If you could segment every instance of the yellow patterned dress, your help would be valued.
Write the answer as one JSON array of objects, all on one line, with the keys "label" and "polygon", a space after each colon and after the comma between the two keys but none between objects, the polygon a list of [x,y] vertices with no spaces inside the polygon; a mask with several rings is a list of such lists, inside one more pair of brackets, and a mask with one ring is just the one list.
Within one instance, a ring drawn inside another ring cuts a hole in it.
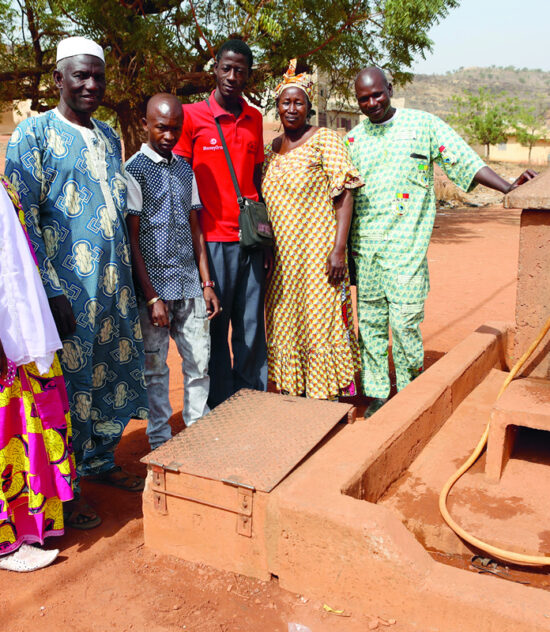
[{"label": "yellow patterned dress", "polygon": [[278,389],[294,395],[306,394],[310,398],[330,399],[355,393],[354,375],[360,368],[358,346],[354,331],[348,272],[343,283],[338,286],[331,285],[325,272],[327,258],[333,247],[336,233],[336,221],[333,199],[346,190],[362,186],[362,180],[350,160],[342,139],[332,130],[320,128],[301,145],[283,155],[275,153],[270,144],[266,148],[265,172],[262,189],[275,235],[275,268],[267,289],[266,308],[269,378]]}]

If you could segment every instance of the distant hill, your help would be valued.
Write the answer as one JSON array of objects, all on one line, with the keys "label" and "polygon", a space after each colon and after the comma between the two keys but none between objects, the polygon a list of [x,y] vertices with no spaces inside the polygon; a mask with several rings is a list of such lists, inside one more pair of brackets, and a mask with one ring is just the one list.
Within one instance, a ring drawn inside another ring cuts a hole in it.
[{"label": "distant hill", "polygon": [[451,96],[460,95],[464,89],[476,91],[481,85],[497,93],[505,90],[510,96],[528,102],[541,101],[545,103],[546,109],[550,113],[550,72],[538,69],[516,68],[512,66],[504,67],[484,67],[461,68],[454,71],[450,71],[443,75],[429,75],[417,74],[412,82],[403,87],[399,86],[394,86],[394,99],[405,98],[405,107],[421,109],[431,112],[445,119],[451,110]]}]

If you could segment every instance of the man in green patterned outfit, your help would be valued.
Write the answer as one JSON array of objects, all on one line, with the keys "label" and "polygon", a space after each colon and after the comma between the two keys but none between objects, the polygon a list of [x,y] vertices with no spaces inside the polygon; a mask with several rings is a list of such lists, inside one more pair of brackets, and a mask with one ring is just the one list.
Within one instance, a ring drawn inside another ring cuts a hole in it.
[{"label": "man in green patterned outfit", "polygon": [[367,68],[359,73],[355,85],[360,110],[368,117],[347,134],[346,143],[353,161],[365,182],[365,187],[356,190],[354,216],[351,233],[353,255],[357,270],[357,283],[359,334],[363,367],[362,382],[364,394],[373,398],[365,415],[371,415],[386,402],[390,391],[388,368],[389,326],[392,331],[392,350],[398,390],[402,389],[422,371],[424,356],[420,325],[424,317],[424,304],[429,288],[428,268],[426,255],[435,217],[435,203],[433,163],[437,163],[454,183],[468,193],[479,183],[505,193],[533,177],[535,172],[525,171],[512,185],[491,170],[460,136],[438,117],[426,112],[410,109],[397,109],[391,106],[392,88],[381,69]]}]

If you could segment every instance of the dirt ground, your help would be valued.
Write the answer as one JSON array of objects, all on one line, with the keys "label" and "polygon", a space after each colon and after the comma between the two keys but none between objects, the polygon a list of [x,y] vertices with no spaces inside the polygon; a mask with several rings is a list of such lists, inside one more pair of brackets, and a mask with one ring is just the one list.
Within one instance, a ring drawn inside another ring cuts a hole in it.
[{"label": "dirt ground", "polygon": [[[13,632],[78,630],[82,632],[146,630],[153,632],[191,631],[198,632],[287,632],[289,623],[293,622],[308,626],[314,632],[356,632],[372,629],[406,632],[415,628],[400,616],[400,597],[397,593],[392,611],[348,612],[341,616],[324,612],[323,603],[283,591],[275,581],[265,583],[155,553],[144,547],[140,495],[117,490],[94,483],[84,483],[84,491],[103,517],[103,525],[86,533],[69,529],[64,537],[49,540],[48,547],[61,547],[61,555],[53,566],[35,573],[3,575],[4,587],[0,593],[1,630]],[[426,307],[424,333],[427,365],[431,364],[480,324],[492,320],[513,320],[518,242],[519,212],[495,208],[446,209],[438,213],[429,254],[432,288]],[[145,468],[138,460],[148,452],[144,423],[133,421],[127,428],[117,452],[117,462],[134,473],[145,475]],[[182,383],[177,355],[171,349],[171,396],[175,412],[181,410]],[[397,620],[392,626],[375,625],[376,617]],[[183,428],[179,412],[173,416],[174,431]],[[335,609],[340,608],[327,594],[326,603]]]}]

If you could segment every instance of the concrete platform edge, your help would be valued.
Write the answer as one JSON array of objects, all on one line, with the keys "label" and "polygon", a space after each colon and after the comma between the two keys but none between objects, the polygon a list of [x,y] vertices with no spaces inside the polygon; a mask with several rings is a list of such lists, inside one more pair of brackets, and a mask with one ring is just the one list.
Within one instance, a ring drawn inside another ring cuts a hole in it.
[{"label": "concrete platform edge", "polygon": [[[372,466],[379,477],[383,471],[382,463],[390,469],[392,478],[398,469],[397,464],[391,469],[391,456],[379,461],[388,451],[397,457],[411,458],[421,450],[416,440],[435,410],[448,416],[481,379],[493,368],[505,368],[509,326],[505,323],[488,323],[473,333],[372,417],[346,428],[314,454],[270,495],[267,508],[266,533],[268,566],[284,588],[342,607],[363,612],[377,612],[390,617],[398,610],[412,626],[422,630],[440,630],[445,632],[550,630],[550,593],[436,563],[389,508],[363,500],[370,489],[365,482],[365,474]],[[408,453],[403,437],[408,435]]]}]

